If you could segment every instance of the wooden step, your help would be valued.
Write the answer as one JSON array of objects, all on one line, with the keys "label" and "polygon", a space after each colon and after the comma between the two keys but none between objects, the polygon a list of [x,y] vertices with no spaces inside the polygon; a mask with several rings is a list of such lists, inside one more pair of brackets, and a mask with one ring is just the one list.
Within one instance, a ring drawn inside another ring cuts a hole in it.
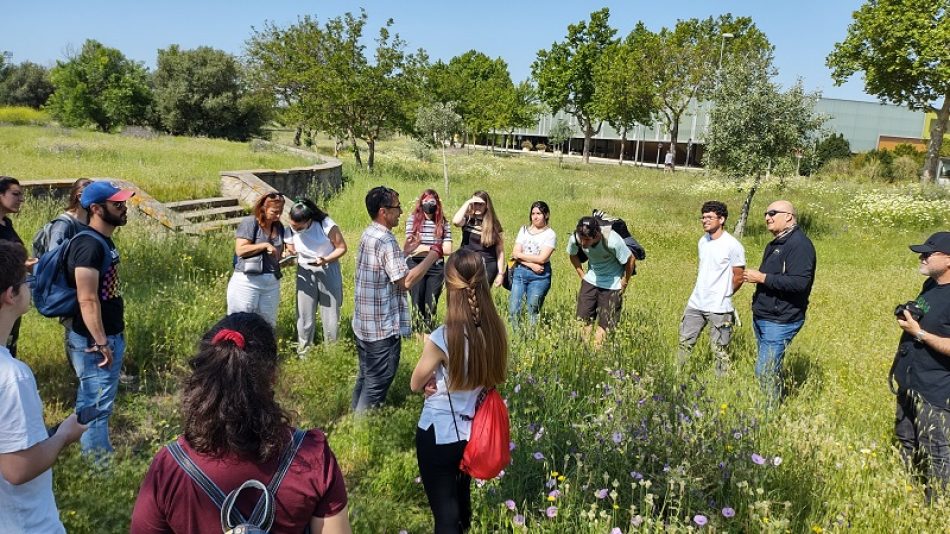
[{"label": "wooden step", "polygon": [[216,219],[239,217],[248,213],[242,206],[232,206],[216,207],[208,209],[194,210],[182,212],[182,215],[191,222],[208,221]]},{"label": "wooden step", "polygon": [[238,200],[230,197],[211,197],[213,198],[196,199],[164,203],[166,207],[175,211],[181,212],[212,208],[231,206],[238,206]]},{"label": "wooden step", "polygon": [[220,219],[196,223],[184,226],[181,227],[181,230],[187,233],[194,234],[199,234],[222,230],[235,228],[241,221],[244,217],[233,217],[235,218]]}]

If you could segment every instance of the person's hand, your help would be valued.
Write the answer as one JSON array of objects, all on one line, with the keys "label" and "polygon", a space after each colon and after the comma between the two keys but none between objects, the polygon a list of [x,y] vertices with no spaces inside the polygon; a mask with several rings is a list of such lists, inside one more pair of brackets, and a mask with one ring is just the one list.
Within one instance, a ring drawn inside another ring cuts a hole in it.
[{"label": "person's hand", "polygon": [[107,343],[85,348],[85,352],[90,353],[98,352],[103,356],[103,360],[97,364],[98,367],[107,369],[111,367],[114,357],[113,351],[109,345]]},{"label": "person's hand", "polygon": [[311,262],[310,261],[310,265],[321,267],[327,264],[326,259],[323,257],[317,257],[316,259]]},{"label": "person's hand", "polygon": [[58,426],[55,434],[63,437],[67,444],[69,444],[79,440],[82,434],[88,429],[88,425],[80,424],[76,413],[73,413],[61,423]]},{"label": "person's hand", "polygon": [[629,283],[629,279],[621,279],[621,289],[620,287],[621,294],[624,294],[627,287],[628,287]]},{"label": "person's hand", "polygon": [[265,243],[265,247],[264,249],[267,254],[277,257],[277,248],[275,247],[270,243]]},{"label": "person's hand", "polygon": [[441,244],[433,244],[435,245],[430,245],[428,248],[428,252],[431,253],[431,252],[435,252],[437,256],[437,258],[442,258],[444,255],[443,249]]},{"label": "person's hand", "polygon": [[416,234],[410,234],[406,239],[403,250],[405,254],[410,255],[420,245],[421,241],[421,237]]},{"label": "person's hand", "polygon": [[533,263],[529,263],[529,267],[535,274],[539,274],[539,275],[544,273],[544,266],[539,264]]},{"label": "person's hand", "polygon": [[437,392],[437,384],[434,372],[432,376],[429,380],[425,385],[423,391],[424,397],[429,397]]},{"label": "person's hand", "polygon": [[25,261],[25,265],[28,271],[32,272],[34,266],[38,263],[39,259],[34,257],[30,257],[32,258],[29,258]]},{"label": "person's hand", "polygon": [[758,270],[752,269],[746,269],[743,274],[743,279],[745,283],[750,283],[757,284],[765,282],[766,275]]},{"label": "person's hand", "polygon": [[909,311],[905,309],[903,312],[903,319],[899,317],[897,319],[898,324],[902,330],[912,336],[916,336],[921,330],[919,323],[911,316]]},{"label": "person's hand", "polygon": [[495,278],[495,279],[492,286],[497,287],[501,286],[503,281],[504,275],[503,273],[499,273]]},{"label": "person's hand", "polygon": [[484,204],[485,202],[483,199],[477,196],[473,196],[466,202],[471,203],[479,203]]}]

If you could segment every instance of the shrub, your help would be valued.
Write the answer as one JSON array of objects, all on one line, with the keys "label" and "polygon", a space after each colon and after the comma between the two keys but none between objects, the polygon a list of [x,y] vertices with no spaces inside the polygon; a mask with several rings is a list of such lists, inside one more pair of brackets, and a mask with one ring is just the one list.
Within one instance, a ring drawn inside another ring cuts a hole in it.
[{"label": "shrub", "polygon": [[429,146],[422,142],[413,139],[410,144],[410,152],[417,160],[425,162],[431,161],[431,150]]},{"label": "shrub", "polygon": [[895,159],[891,166],[893,180],[903,182],[913,182],[917,180],[921,173],[921,165],[914,156],[907,155],[901,155]]},{"label": "shrub", "polygon": [[44,112],[33,108],[21,106],[12,106],[8,107],[0,107],[0,123],[15,125],[48,125],[50,122],[49,116]]},{"label": "shrub", "polygon": [[852,168],[852,164],[850,158],[833,158],[822,164],[817,174],[818,178],[836,179],[834,180],[847,178],[851,174]]},{"label": "shrub", "polygon": [[521,144],[522,149],[530,151],[534,148],[532,142],[529,140],[523,140]]},{"label": "shrub", "polygon": [[545,152],[547,147],[546,146],[546,145],[542,143],[539,143],[535,145],[535,150],[539,152]]}]

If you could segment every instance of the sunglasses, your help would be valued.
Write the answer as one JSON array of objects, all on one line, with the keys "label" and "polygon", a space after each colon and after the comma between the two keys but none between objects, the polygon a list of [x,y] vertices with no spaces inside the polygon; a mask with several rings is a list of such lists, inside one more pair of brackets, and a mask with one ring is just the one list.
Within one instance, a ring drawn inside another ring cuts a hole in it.
[{"label": "sunglasses", "polygon": [[778,210],[769,210],[765,212],[764,211],[764,216],[767,217],[773,217],[777,214],[783,213],[784,214],[789,214],[790,212]]},{"label": "sunglasses", "polygon": [[282,194],[278,192],[274,192],[272,193],[268,193],[265,197],[265,198],[270,199],[282,199],[284,198]]},{"label": "sunglasses", "polygon": [[932,255],[937,254],[943,254],[942,252],[938,251],[934,251],[930,252],[920,253],[919,255],[921,259],[925,260],[929,259]]}]

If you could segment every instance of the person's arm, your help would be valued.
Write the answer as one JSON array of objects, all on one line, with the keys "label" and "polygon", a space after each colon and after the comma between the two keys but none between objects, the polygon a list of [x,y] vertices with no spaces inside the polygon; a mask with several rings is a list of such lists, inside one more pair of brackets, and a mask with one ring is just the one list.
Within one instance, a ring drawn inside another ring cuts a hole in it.
[{"label": "person's arm", "polygon": [[310,523],[310,532],[313,534],[351,534],[352,531],[349,523],[347,507],[345,505],[341,511],[334,515],[327,517],[312,517]]},{"label": "person's arm", "polygon": [[323,266],[339,260],[347,251],[347,246],[341,232],[337,226],[333,226],[328,235],[329,240],[334,246],[334,250],[325,257],[319,257],[311,264],[318,266]]},{"label": "person's arm", "polygon": [[735,294],[741,287],[743,283],[744,277],[745,266],[733,266],[732,269],[732,293]]},{"label": "person's arm", "polygon": [[241,238],[236,238],[235,245],[235,254],[241,258],[245,258],[257,255],[263,252],[273,255],[276,254],[277,249],[270,242],[256,243],[258,244],[252,243],[249,239]]},{"label": "person's arm", "polygon": [[444,225],[442,247],[444,256],[452,253],[453,249],[453,244],[451,230],[451,226],[446,222]]},{"label": "person's arm", "polygon": [[[761,280],[759,283],[770,289],[790,293],[798,293],[806,291],[814,278],[815,256],[815,249],[807,242],[802,245],[789,250],[786,244],[787,254],[784,260],[784,268],[782,273],[758,273],[762,276],[756,278]],[[746,276],[747,282],[750,277]]]},{"label": "person's arm", "polygon": [[506,266],[505,258],[505,254],[502,235],[499,233],[498,240],[495,246],[495,249],[497,257],[497,265],[498,273],[494,281],[494,286],[497,287],[501,286],[504,278],[504,274]]},{"label": "person's arm", "polygon": [[575,254],[569,256],[570,261],[576,272],[579,277],[583,280],[585,273],[583,267],[579,259],[579,256]]},{"label": "person's arm", "polygon": [[898,318],[897,321],[903,331],[923,344],[931,348],[943,356],[950,357],[950,337],[943,337],[923,330],[918,321],[914,320],[908,311],[904,310],[904,319]]},{"label": "person's arm", "polygon": [[469,198],[471,199],[466,200],[463,204],[455,214],[452,219],[452,224],[458,227],[462,227],[464,225],[466,218],[466,214],[471,203],[473,199]]},{"label": "person's arm", "polygon": [[410,387],[413,392],[422,392],[433,378],[435,373],[439,366],[445,362],[445,354],[431,339],[427,339],[423,348],[421,356],[414,369],[410,379]]},{"label": "person's arm", "polygon": [[442,257],[441,253],[435,248],[430,248],[429,252],[421,262],[407,272],[405,276],[395,281],[398,287],[404,290],[408,290],[418,282],[425,275],[428,270],[438,259]]},{"label": "person's arm", "polygon": [[621,280],[621,292],[625,292],[628,285],[630,279],[635,268],[636,259],[631,253],[625,265],[624,273]]},{"label": "person's arm", "polygon": [[524,254],[520,245],[516,245],[513,257],[523,262],[528,262],[542,265],[548,262],[554,250],[554,247],[542,247],[540,254],[532,255]]},{"label": "person's arm", "polygon": [[75,271],[75,278],[78,303],[83,321],[95,346],[86,348],[86,352],[98,352],[103,356],[103,360],[97,365],[108,369],[112,364],[113,356],[112,349],[108,345],[108,340],[101,317],[101,305],[98,294],[99,272],[96,268],[76,266]]},{"label": "person's arm", "polygon": [[59,426],[54,435],[24,450],[0,454],[0,472],[5,480],[15,486],[29,482],[50,468],[63,448],[79,439],[82,434],[88,427],[79,423],[75,413],[65,419]]}]

